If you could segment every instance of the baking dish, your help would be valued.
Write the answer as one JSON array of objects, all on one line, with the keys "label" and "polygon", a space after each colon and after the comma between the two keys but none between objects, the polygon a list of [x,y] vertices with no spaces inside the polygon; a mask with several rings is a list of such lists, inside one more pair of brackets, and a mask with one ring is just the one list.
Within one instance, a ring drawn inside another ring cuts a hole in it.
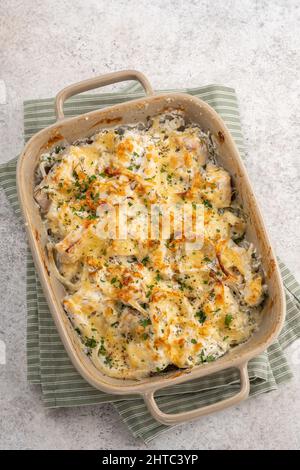
[{"label": "baking dish", "polygon": [[[57,122],[51,126],[41,131],[30,139],[20,157],[17,169],[17,182],[19,198],[24,217],[30,245],[34,260],[49,307],[62,340],[71,360],[78,371],[91,385],[105,392],[121,395],[136,394],[142,395],[153,417],[164,424],[175,424],[207,414],[237,403],[247,397],[249,392],[249,380],[247,370],[248,361],[266,349],[274,340],[282,327],[285,315],[285,297],[276,259],[271,246],[245,169],[232,138],[223,121],[209,105],[197,98],[186,94],[177,93],[156,95],[144,75],[135,71],[122,71],[98,77],[69,86],[58,94],[55,101]],[[243,206],[249,217],[247,231],[247,239],[254,243],[262,257],[262,265],[266,274],[269,295],[262,312],[263,318],[260,327],[246,343],[241,344],[216,361],[197,366],[190,370],[178,370],[137,381],[114,379],[104,375],[96,368],[82,350],[77,337],[61,305],[61,300],[66,292],[53,273],[47,256],[46,245],[48,240],[38,207],[33,198],[34,176],[40,154],[46,150],[63,142],[70,142],[94,134],[97,130],[117,125],[145,121],[147,117],[160,113],[170,108],[181,109],[191,121],[198,123],[205,132],[210,131],[214,135],[220,156],[219,162],[231,174]],[[239,392],[235,395],[219,402],[184,413],[170,414],[163,413],[156,404],[154,393],[160,389],[215,373],[228,368],[237,368],[240,373],[241,384]],[[101,86],[134,79],[139,81],[145,89],[146,97],[95,111],[73,118],[64,118],[63,103],[69,96]]]}]

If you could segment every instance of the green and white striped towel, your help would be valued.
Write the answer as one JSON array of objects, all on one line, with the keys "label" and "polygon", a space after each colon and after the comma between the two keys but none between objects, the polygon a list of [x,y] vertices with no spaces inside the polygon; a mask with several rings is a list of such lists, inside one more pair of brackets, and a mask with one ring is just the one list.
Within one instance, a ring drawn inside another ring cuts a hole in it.
[{"label": "green and white striped towel", "polygon": [[[61,407],[112,402],[122,418],[133,434],[147,442],[169,428],[155,421],[150,415],[142,399],[135,396],[122,397],[106,394],[95,389],[83,380],[73,367],[60,340],[36,275],[31,255],[28,250],[27,259],[27,362],[29,382],[41,385],[45,407]],[[285,348],[300,336],[300,286],[285,265],[280,262],[280,267],[285,287],[287,303],[287,318],[282,331],[277,341],[258,357],[250,361],[248,368],[251,385],[251,396],[276,389],[279,384],[287,381],[292,375],[283,352]],[[239,388],[239,380],[237,371],[230,370],[208,377],[168,388],[158,393],[157,400],[162,410],[169,413],[185,411],[223,399],[235,393]],[[234,89],[217,85],[212,85],[199,88],[180,90],[199,97],[209,103],[223,118],[237,143],[240,153],[244,157],[244,151],[237,100]],[[83,95],[71,98],[65,105],[65,116],[73,116],[117,103],[143,96],[141,90],[136,84],[119,93],[92,95]],[[53,99],[25,101],[24,106],[25,141],[38,131],[55,122]],[[16,192],[15,171],[17,158],[0,167],[0,181],[16,214],[20,215]]]}]

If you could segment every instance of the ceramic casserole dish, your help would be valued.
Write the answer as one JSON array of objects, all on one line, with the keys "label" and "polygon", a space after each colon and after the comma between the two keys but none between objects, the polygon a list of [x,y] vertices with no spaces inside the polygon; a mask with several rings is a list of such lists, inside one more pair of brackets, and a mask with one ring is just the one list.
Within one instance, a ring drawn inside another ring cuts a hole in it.
[{"label": "ceramic casserole dish", "polygon": [[[64,89],[57,95],[55,103],[57,119],[56,123],[42,130],[32,137],[25,147],[18,161],[17,174],[18,195],[24,218],[30,246],[38,274],[51,312],[62,341],[72,362],[80,374],[94,387],[108,393],[119,395],[141,395],[154,418],[166,425],[170,425],[193,419],[238,403],[248,396],[250,386],[247,368],[248,361],[262,352],[273,342],[279,333],[285,319],[285,297],[277,262],[266,231],[265,226],[243,163],[233,140],[224,122],[210,106],[201,100],[187,94],[177,93],[155,94],[145,76],[138,72],[129,70],[104,75],[72,85]],[[35,172],[40,154],[63,142],[70,142],[95,134],[97,130],[122,124],[132,124],[145,121],[149,118],[167,109],[181,109],[190,121],[197,123],[205,133],[209,131],[214,135],[219,155],[219,163],[230,173],[239,194],[240,199],[248,215],[246,238],[254,244],[260,254],[268,288],[268,298],[264,304],[260,327],[246,342],[237,346],[215,361],[200,365],[188,370],[180,370],[168,372],[139,380],[125,380],[110,378],[97,369],[89,358],[82,350],[79,339],[63,309],[61,301],[65,294],[65,290],[52,271],[46,250],[47,236],[38,206],[34,200]],[[216,373],[229,368],[239,369],[240,379],[240,389],[235,395],[218,402],[183,413],[167,414],[161,411],[157,405],[154,394],[160,389]],[[77,117],[65,118],[63,110],[64,101],[71,96],[98,87],[120,82],[126,80],[138,80],[145,90],[146,96],[142,98],[90,112]]]}]

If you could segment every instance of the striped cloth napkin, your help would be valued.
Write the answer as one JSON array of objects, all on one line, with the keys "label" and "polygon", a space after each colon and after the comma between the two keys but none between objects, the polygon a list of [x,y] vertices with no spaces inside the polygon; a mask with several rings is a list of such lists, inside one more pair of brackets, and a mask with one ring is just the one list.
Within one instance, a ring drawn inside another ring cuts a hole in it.
[{"label": "striped cloth napkin", "polygon": [[[77,372],[72,365],[62,344],[51,316],[35,271],[31,255],[28,249],[27,258],[27,362],[29,382],[41,385],[44,403],[47,408],[97,404],[113,401],[114,406],[134,436],[139,437],[148,442],[169,428],[155,421],[149,413],[142,399],[137,396],[122,397],[104,393],[90,386]],[[280,267],[285,287],[287,306],[287,315],[285,324],[278,339],[262,354],[249,362],[248,369],[251,385],[251,396],[277,389],[278,384],[286,382],[292,375],[284,354],[284,349],[300,336],[300,286],[285,265],[280,262]],[[157,400],[160,408],[167,413],[182,412],[223,399],[237,392],[239,388],[239,373],[232,369],[214,375],[171,387],[158,393]],[[244,151],[237,100],[234,89],[222,86],[212,85],[199,88],[179,90],[203,99],[217,111],[226,123],[243,157]],[[140,87],[136,84],[118,93],[95,95],[83,95],[71,98],[65,105],[65,116],[73,116],[143,96]],[[55,122],[54,99],[28,100],[24,104],[24,124],[26,141],[38,131]],[[17,158],[0,167],[0,182],[17,216],[21,215],[16,193],[15,171]]]}]

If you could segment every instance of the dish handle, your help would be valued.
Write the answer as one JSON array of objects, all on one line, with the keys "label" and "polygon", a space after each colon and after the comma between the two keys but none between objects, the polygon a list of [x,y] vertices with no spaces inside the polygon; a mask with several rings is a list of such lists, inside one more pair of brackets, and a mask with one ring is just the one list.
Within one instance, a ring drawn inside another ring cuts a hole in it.
[{"label": "dish handle", "polygon": [[102,75],[76,83],[72,84],[60,91],[57,95],[55,99],[55,108],[57,120],[61,120],[65,118],[64,114],[63,107],[65,100],[72,96],[89,90],[124,81],[131,80],[136,80],[141,84],[145,91],[146,95],[153,95],[154,93],[153,89],[148,80],[142,73],[135,70],[123,70],[125,71],[114,72]]},{"label": "dish handle", "polygon": [[230,397],[212,404],[208,405],[185,412],[182,412],[174,414],[168,414],[161,411],[158,406],[155,400],[154,395],[155,390],[150,391],[143,394],[143,397],[150,412],[154,419],[165,425],[176,425],[188,421],[193,420],[205,415],[216,412],[237,404],[248,397],[250,388],[250,384],[247,367],[247,362],[238,367],[240,374],[240,389],[238,393]]}]

